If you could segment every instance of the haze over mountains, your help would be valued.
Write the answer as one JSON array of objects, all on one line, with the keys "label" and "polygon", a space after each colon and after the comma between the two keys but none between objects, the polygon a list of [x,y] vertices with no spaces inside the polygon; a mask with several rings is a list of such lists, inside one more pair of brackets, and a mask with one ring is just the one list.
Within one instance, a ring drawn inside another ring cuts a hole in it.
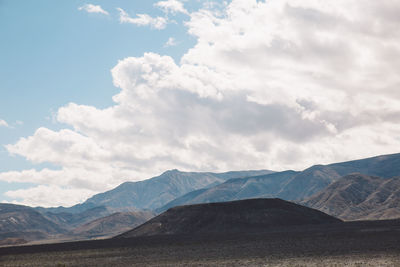
[{"label": "haze over mountains", "polygon": [[26,237],[27,241],[57,237],[77,239],[82,238],[98,238],[110,236],[132,228],[160,213],[176,206],[216,202],[221,202],[259,198],[279,198],[296,202],[317,209],[344,220],[377,219],[400,218],[399,178],[392,178],[400,175],[400,154],[393,154],[364,159],[326,165],[316,165],[301,171],[291,171],[274,172],[269,170],[216,173],[183,172],[176,170],[167,171],[159,176],[139,182],[126,182],[112,190],[93,196],[83,203],[69,208],[33,208],[7,204],[0,209],[1,226],[0,231],[0,239]]}]

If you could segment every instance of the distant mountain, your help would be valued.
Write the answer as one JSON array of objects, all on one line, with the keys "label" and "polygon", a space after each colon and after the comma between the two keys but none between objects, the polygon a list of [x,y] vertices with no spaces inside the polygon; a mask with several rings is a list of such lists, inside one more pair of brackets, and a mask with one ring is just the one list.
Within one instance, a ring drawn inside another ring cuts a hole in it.
[{"label": "distant mountain", "polygon": [[315,165],[305,170],[297,175],[290,181],[282,192],[277,196],[281,198],[291,200],[299,200],[304,199],[320,191],[339,178],[352,173],[361,173],[366,175],[377,176],[384,178],[389,178],[397,176],[400,176],[400,153],[397,154],[385,155],[364,159],[325,165]]},{"label": "distant mountain", "polygon": [[135,227],[144,223],[154,217],[154,213],[147,211],[141,211],[139,212],[118,212],[108,216],[100,218],[76,228],[73,230],[73,234],[80,237],[87,238],[114,236],[121,233],[129,230]]},{"label": "distant mountain", "polygon": [[273,228],[285,226],[337,223],[342,221],[319,211],[279,199],[251,199],[231,202],[213,203],[182,206],[172,208],[140,226],[117,237],[118,238],[126,238],[139,236],[187,234],[194,235],[199,234],[222,233],[237,233],[260,232]]},{"label": "distant mountain", "polygon": [[389,219],[400,218],[400,178],[384,179],[377,177],[358,174],[353,174],[341,178],[322,191],[305,200],[303,204],[313,208],[317,209],[344,220]]},{"label": "distant mountain", "polygon": [[66,233],[66,230],[50,220],[44,217],[41,213],[30,207],[20,205],[6,204],[0,204],[0,240],[4,240],[6,239],[10,242],[21,242],[21,240],[29,241],[34,240],[45,239],[58,234]]},{"label": "distant mountain", "polygon": [[93,196],[83,203],[74,206],[70,208],[54,208],[46,210],[55,213],[65,212],[72,213],[76,213],[100,206],[104,206],[121,211],[129,210],[133,208],[140,210],[153,210],[162,206],[174,199],[194,190],[216,185],[232,178],[245,177],[263,174],[271,173],[273,172],[268,170],[250,171],[242,171],[222,173],[198,172],[183,172],[176,170],[171,170],[165,172],[159,176],[150,179],[137,182],[126,182],[111,190]]},{"label": "distant mountain", "polygon": [[[104,206],[99,206],[97,207],[91,208],[78,213],[62,212],[59,213],[55,212],[50,212],[43,208],[39,209],[42,214],[48,219],[64,228],[71,230],[78,226],[82,225],[97,219],[105,217],[118,211],[118,209],[116,209]],[[136,209],[132,208],[127,208],[124,210],[136,211]]]},{"label": "distant mountain", "polygon": [[299,201],[321,191],[329,185],[343,176],[356,172],[363,173],[369,175],[378,175],[386,179],[395,176],[400,176],[400,154],[392,154],[365,159],[325,165],[315,165],[301,172],[287,171],[274,173],[261,176],[229,180],[224,183],[205,189],[193,191],[173,200],[157,210],[158,212],[162,212],[173,206],[201,203],[229,201],[252,198],[269,197],[276,197],[287,200]]},{"label": "distant mountain", "polygon": [[231,179],[221,184],[210,188],[193,191],[178,198],[157,209],[157,212],[163,212],[172,207],[184,205],[204,203],[221,202],[254,198],[269,198],[274,197],[280,193],[286,185],[290,179],[294,177],[299,172],[291,171],[280,172],[252,177]]}]

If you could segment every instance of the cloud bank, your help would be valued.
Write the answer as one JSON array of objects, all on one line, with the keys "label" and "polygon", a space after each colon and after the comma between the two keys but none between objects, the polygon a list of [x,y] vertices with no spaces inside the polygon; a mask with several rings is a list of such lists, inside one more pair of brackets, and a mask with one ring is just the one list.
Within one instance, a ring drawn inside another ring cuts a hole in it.
[{"label": "cloud bank", "polygon": [[[34,182],[40,185],[35,188],[7,193],[25,204],[50,205],[54,194],[69,196],[58,199],[57,204],[73,204],[92,194],[109,189],[124,181],[145,179],[171,168],[195,171],[219,171],[245,169],[301,169],[316,163],[326,163],[397,152],[400,147],[400,77],[397,72],[400,64],[399,2],[393,0],[371,1],[341,0],[326,2],[311,0],[284,0],[276,1],[234,0],[221,8],[203,8],[191,14],[186,25],[189,33],[197,39],[197,43],[177,63],[170,57],[152,53],[121,59],[111,71],[114,84],[121,91],[113,97],[115,105],[104,109],[72,103],[60,108],[57,113],[57,121],[69,125],[71,129],[56,131],[42,127],[32,135],[6,147],[10,153],[22,156],[35,163],[50,162],[60,169],[29,170],[0,173],[0,181]],[[125,22],[162,28],[166,25],[145,17],[131,18],[121,9],[121,22]]]}]

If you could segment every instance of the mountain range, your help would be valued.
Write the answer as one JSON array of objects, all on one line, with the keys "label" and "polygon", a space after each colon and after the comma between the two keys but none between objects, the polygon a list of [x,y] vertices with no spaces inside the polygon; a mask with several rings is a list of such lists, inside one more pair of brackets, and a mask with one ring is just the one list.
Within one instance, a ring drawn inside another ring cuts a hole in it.
[{"label": "mountain range", "polygon": [[132,209],[141,210],[153,210],[162,206],[176,198],[191,191],[216,185],[231,179],[241,177],[247,177],[264,174],[273,173],[269,170],[245,171],[235,171],[223,173],[199,172],[182,172],[175,169],[165,172],[159,176],[149,179],[137,182],[126,182],[109,191],[95,195],[84,202],[69,208],[60,207],[45,210],[55,213],[67,212],[68,213],[78,213],[93,208],[101,206],[110,208],[114,211],[132,211]]},{"label": "mountain range", "polygon": [[141,224],[157,214],[167,211],[177,206],[261,198],[278,198],[291,201],[314,208],[344,220],[377,219],[400,218],[399,181],[400,173],[400,153],[325,165],[315,165],[302,171],[291,170],[275,172],[269,170],[228,172],[224,173],[167,171],[159,176],[139,182],[126,182],[111,190],[95,195],[82,203],[71,207],[45,208],[34,208],[9,204],[0,204],[0,240],[7,239],[11,242],[20,243],[22,239],[28,241],[53,238],[72,239],[101,238],[117,234]]},{"label": "mountain range", "polygon": [[56,223],[44,217],[41,213],[30,207],[20,205],[8,204],[0,204],[0,240],[9,239],[13,240],[16,239],[20,239],[20,243],[34,240],[47,239],[57,235],[68,232]]},{"label": "mountain range", "polygon": [[42,214],[33,208],[25,206],[12,204],[0,204],[0,245],[21,244],[32,241],[45,240],[63,241],[68,240],[79,240],[95,238],[103,238],[112,236],[119,234],[143,223],[155,216],[153,212],[147,211],[125,212],[117,212],[107,216],[99,218],[107,208],[102,207],[94,208],[78,214],[63,213],[59,214],[51,213],[51,217],[48,213]]},{"label": "mountain range", "polygon": [[379,175],[381,180],[396,176],[400,176],[400,154],[392,154],[365,159],[326,165],[315,165],[300,172],[290,171],[277,172],[259,176],[234,179],[231,179],[221,184],[212,187],[190,192],[168,203],[156,211],[160,212],[165,211],[172,206],[237,200],[251,198],[276,197],[287,200],[295,201],[299,202],[323,190],[331,184],[346,175],[353,173],[362,173],[366,175]]},{"label": "mountain range", "polygon": [[380,177],[370,176],[359,174],[353,174],[344,177],[333,183],[325,189],[306,200],[301,203],[305,205],[317,209],[344,220],[354,220],[391,219],[400,218],[400,177],[388,179],[383,179]]}]

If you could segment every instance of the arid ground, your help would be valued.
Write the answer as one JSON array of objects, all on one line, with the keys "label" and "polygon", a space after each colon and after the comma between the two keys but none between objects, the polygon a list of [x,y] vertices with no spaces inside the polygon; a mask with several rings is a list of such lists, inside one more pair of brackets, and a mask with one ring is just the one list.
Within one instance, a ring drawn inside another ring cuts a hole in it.
[{"label": "arid ground", "polygon": [[203,266],[207,265],[224,266],[391,266],[400,266],[400,220],[391,221],[353,222],[337,224],[314,226],[306,226],[275,229],[260,233],[227,235],[189,236],[162,236],[125,238],[32,246],[6,247],[0,249],[0,266],[157,266]]}]

